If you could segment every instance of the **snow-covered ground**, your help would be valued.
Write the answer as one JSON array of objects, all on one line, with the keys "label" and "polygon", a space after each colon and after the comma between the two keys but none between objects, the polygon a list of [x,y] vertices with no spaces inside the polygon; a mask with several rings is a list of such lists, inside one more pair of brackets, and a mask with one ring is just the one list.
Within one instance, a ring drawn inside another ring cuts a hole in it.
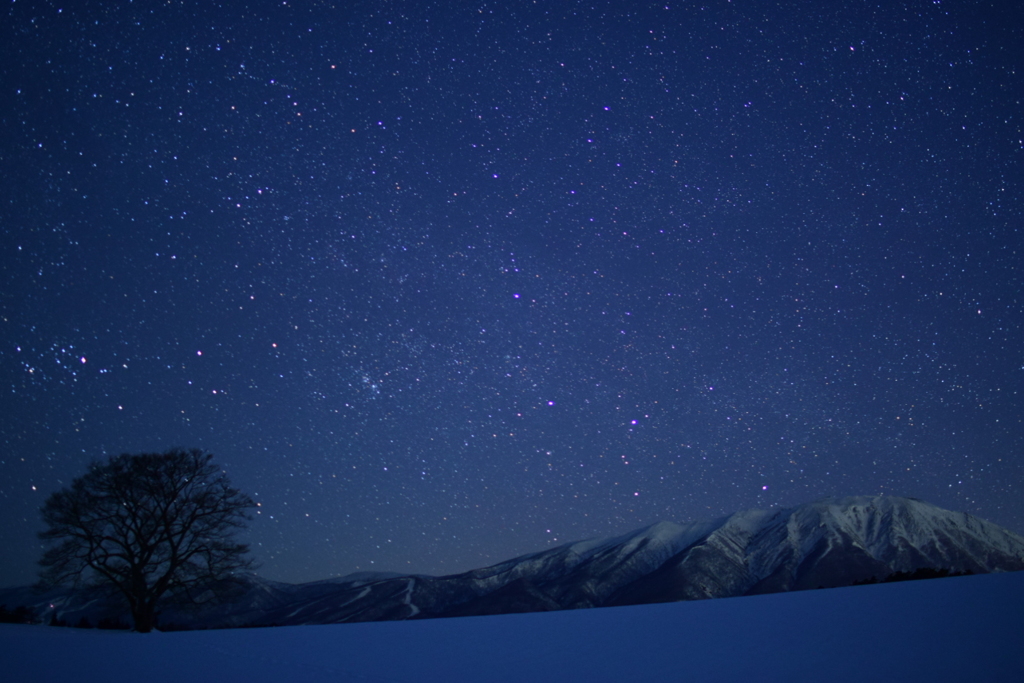
[{"label": "snow-covered ground", "polygon": [[266,681],[442,681],[446,683],[494,681],[851,681],[1019,681],[1024,664],[1024,572],[1018,572],[703,601],[546,613],[413,621],[146,634],[0,624],[0,671],[8,681],[176,682],[181,681],[259,682]]}]

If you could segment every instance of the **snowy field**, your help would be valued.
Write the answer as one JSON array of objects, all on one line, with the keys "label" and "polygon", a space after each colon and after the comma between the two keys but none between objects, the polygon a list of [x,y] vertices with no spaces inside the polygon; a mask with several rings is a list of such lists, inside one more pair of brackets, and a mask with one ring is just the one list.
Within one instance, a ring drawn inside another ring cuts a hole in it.
[{"label": "snowy field", "polygon": [[838,681],[1018,681],[1024,671],[1024,572],[716,600],[535,614],[396,622],[146,634],[0,624],[0,660],[5,681],[179,682],[348,681],[470,682],[491,681]]}]

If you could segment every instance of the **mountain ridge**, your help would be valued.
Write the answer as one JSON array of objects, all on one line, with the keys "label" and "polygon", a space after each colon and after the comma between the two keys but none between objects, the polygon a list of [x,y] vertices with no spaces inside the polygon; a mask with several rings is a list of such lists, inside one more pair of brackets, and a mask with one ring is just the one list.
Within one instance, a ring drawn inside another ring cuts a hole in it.
[{"label": "mountain ridge", "polygon": [[[1024,570],[1024,537],[967,513],[949,511],[916,499],[885,496],[856,496],[822,499],[790,508],[740,511],[728,516],[684,523],[659,522],[619,536],[576,541],[458,574],[439,576],[362,572],[339,578],[300,584],[285,584],[250,575],[236,577],[227,584],[227,599],[209,600],[199,607],[168,604],[161,611],[161,624],[182,628],[285,625],[412,619],[572,609],[739,596],[849,585],[924,568],[960,573],[983,573]],[[69,623],[117,618],[117,601],[90,591],[52,592],[32,597],[29,606]],[[17,605],[19,588],[0,591],[0,604]]]}]

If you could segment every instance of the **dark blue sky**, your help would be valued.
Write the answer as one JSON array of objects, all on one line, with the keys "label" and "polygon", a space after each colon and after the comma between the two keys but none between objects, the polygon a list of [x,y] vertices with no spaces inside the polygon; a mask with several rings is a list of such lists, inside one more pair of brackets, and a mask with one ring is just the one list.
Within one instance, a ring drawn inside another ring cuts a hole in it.
[{"label": "dark blue sky", "polygon": [[119,453],[202,447],[262,506],[247,535],[266,577],[296,582],[369,569],[442,573],[464,570],[575,539],[833,495],[886,493],[914,496],[1024,531],[1024,194],[1024,15],[1010,3],[914,1],[900,3],[736,2],[271,3],[19,2],[0,20],[0,378],[0,586],[34,580],[40,504],[95,460]]}]

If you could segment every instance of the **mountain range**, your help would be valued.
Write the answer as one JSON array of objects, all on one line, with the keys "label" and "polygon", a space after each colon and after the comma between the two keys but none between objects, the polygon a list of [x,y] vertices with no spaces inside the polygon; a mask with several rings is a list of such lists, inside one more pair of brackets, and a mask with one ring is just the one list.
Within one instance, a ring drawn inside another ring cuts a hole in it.
[{"label": "mountain range", "polygon": [[[750,510],[713,520],[677,524],[664,521],[619,537],[581,541],[512,559],[495,565],[449,576],[364,573],[304,584],[279,583],[251,575],[237,576],[189,605],[166,604],[160,614],[161,628],[214,628],[396,620],[545,611],[728,597],[853,585],[926,568],[951,573],[986,573],[1024,570],[1024,537],[966,513],[948,511],[916,499],[882,496],[825,499],[787,509]],[[0,604],[29,606],[38,617],[71,623],[129,622],[117,600],[101,590],[54,589],[43,594],[20,588],[0,590]]]}]

